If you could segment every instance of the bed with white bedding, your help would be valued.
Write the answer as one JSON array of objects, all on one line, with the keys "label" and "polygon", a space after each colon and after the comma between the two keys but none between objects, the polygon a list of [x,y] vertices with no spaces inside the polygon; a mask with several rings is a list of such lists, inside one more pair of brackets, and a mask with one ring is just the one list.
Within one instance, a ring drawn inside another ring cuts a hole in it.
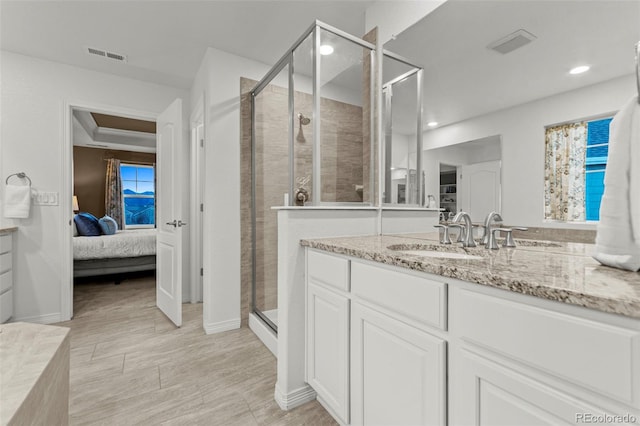
[{"label": "bed with white bedding", "polygon": [[154,270],[156,266],[156,229],[138,229],[136,230],[121,230],[112,235],[90,236],[92,237],[81,236],[73,237],[74,267],[74,277],[82,277],[133,272],[137,271]]}]

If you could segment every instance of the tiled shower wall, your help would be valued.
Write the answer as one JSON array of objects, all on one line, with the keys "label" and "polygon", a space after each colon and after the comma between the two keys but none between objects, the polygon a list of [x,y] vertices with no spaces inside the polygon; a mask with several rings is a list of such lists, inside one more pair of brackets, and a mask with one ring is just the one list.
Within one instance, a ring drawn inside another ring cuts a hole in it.
[{"label": "tiled shower wall", "polygon": [[[257,142],[256,169],[256,219],[257,227],[256,256],[257,304],[263,311],[277,308],[277,213],[270,207],[283,205],[284,193],[288,192],[289,184],[288,89],[269,84],[256,98],[256,138]],[[363,185],[364,159],[368,157],[368,140],[363,144],[365,122],[363,118],[363,108],[359,106],[324,98],[321,101],[321,166],[322,202],[362,202],[362,192],[356,191],[356,185]],[[256,82],[248,79],[241,79],[242,102],[241,135],[241,174],[242,186],[245,190],[241,208],[242,246],[242,318],[245,322],[251,309],[251,102],[249,91],[255,86]],[[294,95],[294,179],[312,175],[313,122],[301,126],[297,117],[298,112],[307,117],[312,117],[312,95],[296,91]],[[305,186],[313,202],[315,196],[312,192],[312,180]]]}]

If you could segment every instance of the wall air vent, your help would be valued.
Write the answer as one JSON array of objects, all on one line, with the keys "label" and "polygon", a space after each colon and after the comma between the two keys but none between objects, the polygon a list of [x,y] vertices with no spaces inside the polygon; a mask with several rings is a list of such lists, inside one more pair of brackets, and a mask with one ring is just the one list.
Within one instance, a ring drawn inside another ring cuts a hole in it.
[{"label": "wall air vent", "polygon": [[96,55],[101,57],[115,60],[121,62],[127,62],[127,58],[126,55],[118,54],[119,53],[110,52],[100,49],[89,47],[88,46],[87,51],[89,54]]},{"label": "wall air vent", "polygon": [[493,42],[486,47],[493,50],[494,50],[502,54],[506,54],[511,52],[527,44],[536,39],[536,36],[522,29],[520,29],[500,39]]},{"label": "wall air vent", "polygon": [[91,54],[92,54],[104,57],[106,56],[106,52],[98,49],[92,48],[88,48],[88,52]]}]

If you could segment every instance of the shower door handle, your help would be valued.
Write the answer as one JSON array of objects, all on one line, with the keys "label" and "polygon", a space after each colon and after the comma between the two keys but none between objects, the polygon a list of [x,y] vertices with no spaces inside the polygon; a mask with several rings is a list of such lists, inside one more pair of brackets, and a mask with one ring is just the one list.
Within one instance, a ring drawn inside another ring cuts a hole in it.
[{"label": "shower door handle", "polygon": [[166,225],[170,225],[174,227],[177,227],[178,226],[178,222],[175,220],[171,221],[173,222],[167,222]]}]

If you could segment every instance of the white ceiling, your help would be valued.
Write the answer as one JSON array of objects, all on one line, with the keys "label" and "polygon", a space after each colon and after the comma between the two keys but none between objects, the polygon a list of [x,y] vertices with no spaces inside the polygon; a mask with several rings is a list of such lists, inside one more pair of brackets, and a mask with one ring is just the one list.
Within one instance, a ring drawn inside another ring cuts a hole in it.
[{"label": "white ceiling", "polygon": [[[477,1],[449,0],[421,21],[384,46],[389,49],[425,67],[424,122],[437,121],[441,126],[570,90],[634,73],[634,44],[640,40],[640,0],[549,1],[545,0]],[[538,37],[535,41],[505,55],[489,50],[485,46],[519,29],[525,29]],[[580,64],[591,64],[590,72],[576,76],[568,75],[569,69]],[[400,116],[416,117],[408,110]]]},{"label": "white ceiling", "polygon": [[[318,1],[308,0],[286,1],[247,1],[241,0],[175,1],[11,1],[1,0],[0,5],[0,49],[104,72],[187,89],[190,87],[207,47],[213,47],[268,64],[274,64],[308,27],[317,19],[356,35],[363,34],[365,9],[374,1]],[[86,54],[87,46],[126,55],[129,61],[125,64]]]}]

